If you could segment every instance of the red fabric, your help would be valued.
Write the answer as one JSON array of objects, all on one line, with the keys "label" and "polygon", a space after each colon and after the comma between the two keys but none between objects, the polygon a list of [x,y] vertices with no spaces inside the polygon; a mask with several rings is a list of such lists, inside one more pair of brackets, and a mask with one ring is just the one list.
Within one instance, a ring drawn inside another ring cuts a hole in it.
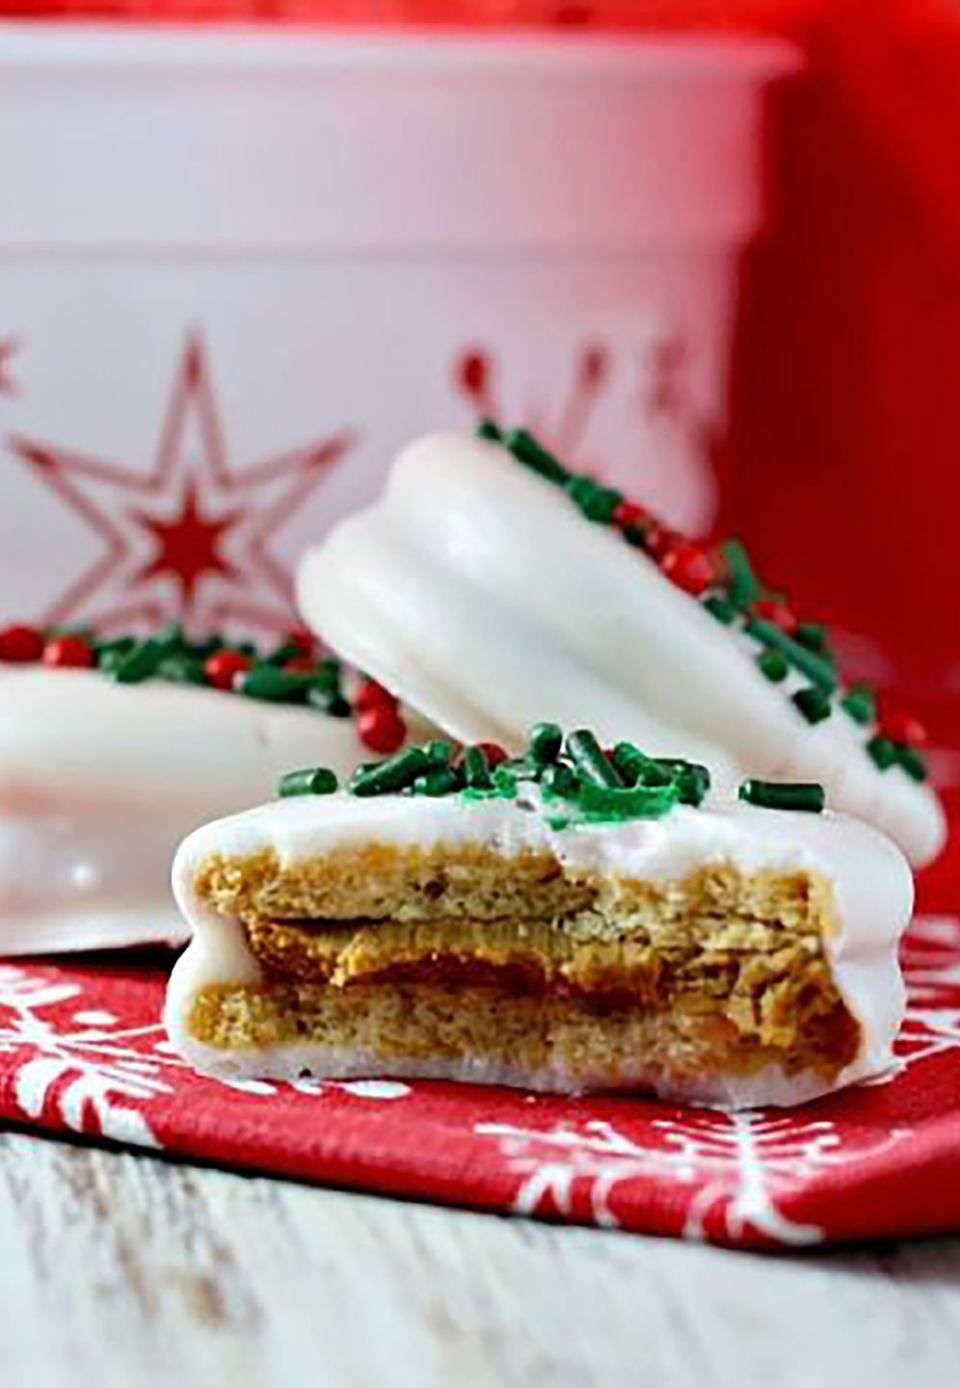
[{"label": "red fabric", "polygon": [[790,1112],[772,1110],[732,1115],[635,1099],[546,1097],[499,1089],[424,1082],[250,1083],[227,1085],[196,1077],[172,1054],[159,1022],[165,979],[158,965],[126,961],[20,962],[0,965],[0,1118],[54,1132],[82,1134],[227,1165],[430,1200],[739,1245],[780,1247],[960,1229],[960,914],[960,844],[921,882],[922,913],[911,928],[902,954],[910,991],[909,1015],[898,1046],[901,1070],[893,1077]]}]

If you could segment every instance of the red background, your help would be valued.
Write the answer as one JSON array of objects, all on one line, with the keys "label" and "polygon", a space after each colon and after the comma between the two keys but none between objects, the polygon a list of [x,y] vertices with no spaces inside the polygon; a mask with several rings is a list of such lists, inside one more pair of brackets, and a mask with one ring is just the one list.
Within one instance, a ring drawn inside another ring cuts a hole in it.
[{"label": "red background", "polygon": [[953,588],[953,527],[960,491],[957,474],[960,306],[960,13],[948,0],[834,0],[807,27],[810,71],[771,102],[769,140],[772,220],[769,240],[752,256],[745,281],[733,386],[733,425],[725,467],[723,523],[744,530],[762,567],[784,574],[808,607],[882,642],[915,700],[939,704],[941,718],[960,691],[960,625]]}]

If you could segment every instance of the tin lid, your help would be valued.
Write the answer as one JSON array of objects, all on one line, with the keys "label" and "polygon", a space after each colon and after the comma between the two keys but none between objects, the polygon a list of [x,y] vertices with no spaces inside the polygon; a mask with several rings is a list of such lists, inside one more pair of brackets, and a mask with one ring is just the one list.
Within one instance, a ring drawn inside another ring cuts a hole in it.
[{"label": "tin lid", "polygon": [[772,40],[694,37],[634,38],[236,28],[184,29],[137,26],[0,24],[0,128],[18,135],[5,141],[4,194],[0,202],[0,249],[4,254],[73,252],[307,255],[311,254],[528,249],[630,248],[644,243],[737,241],[755,229],[760,208],[760,134],[765,86],[797,68],[796,51]]}]

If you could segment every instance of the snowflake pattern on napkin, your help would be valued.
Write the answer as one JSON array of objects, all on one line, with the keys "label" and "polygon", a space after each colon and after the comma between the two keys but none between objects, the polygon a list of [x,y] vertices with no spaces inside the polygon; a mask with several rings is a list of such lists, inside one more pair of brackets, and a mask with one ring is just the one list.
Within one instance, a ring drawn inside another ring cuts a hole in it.
[{"label": "snowflake pattern on napkin", "polygon": [[960,1227],[960,916],[930,914],[915,919],[902,950],[910,998],[895,1074],[793,1111],[772,1110],[730,1114],[633,1098],[533,1095],[504,1089],[421,1082],[218,1082],[195,1075],[174,1055],[159,1020],[165,984],[164,969],[129,961],[31,962],[0,965],[0,1116],[12,1122],[308,1180],[580,1223],[703,1239],[731,1245],[792,1246]]}]

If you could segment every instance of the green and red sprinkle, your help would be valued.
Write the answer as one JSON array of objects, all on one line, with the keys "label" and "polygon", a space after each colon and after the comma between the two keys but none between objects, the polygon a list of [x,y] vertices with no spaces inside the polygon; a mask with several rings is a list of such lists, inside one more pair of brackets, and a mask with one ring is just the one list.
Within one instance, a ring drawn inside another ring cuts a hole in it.
[{"label": "green and red sprinkle", "polygon": [[761,674],[772,682],[784,682],[792,670],[803,676],[811,686],[795,690],[790,697],[799,715],[813,726],[831,717],[835,700],[848,716],[869,731],[864,748],[880,771],[897,765],[916,781],[926,779],[926,767],[918,748],[925,743],[925,733],[916,719],[902,713],[878,714],[874,697],[863,685],[843,690],[826,630],[820,623],[801,620],[781,594],[773,593],[758,579],[743,543],[733,538],[710,550],[665,526],[646,507],[588,475],[573,473],[526,430],[505,431],[488,419],[478,427],[478,436],[504,446],[517,461],[562,489],[587,520],[616,529],[628,544],[643,551],[669,581],[700,601],[705,610],[723,625],[745,632],[761,645],[755,661]]},{"label": "green and red sprinkle", "polygon": [[238,651],[229,649],[222,649],[209,655],[204,662],[203,671],[207,683],[221,690],[232,690],[238,677],[244,674],[251,668],[253,658]]},{"label": "green and red sprinkle", "polygon": [[[578,729],[565,738],[559,725],[544,722],[532,727],[524,754],[510,759],[497,744],[477,743],[459,749],[443,739],[409,747],[380,762],[359,766],[346,787],[353,796],[370,797],[391,794],[437,797],[461,794],[469,800],[516,799],[523,784],[537,785],[554,826],[576,822],[615,822],[662,817],[679,804],[699,806],[708,792],[711,780],[705,767],[680,759],[653,759],[628,742],[620,742],[610,752],[603,749],[595,735],[587,729]],[[278,795],[326,794],[336,787],[334,773],[323,767],[294,771],[280,781]]]},{"label": "green and red sprinkle", "polygon": [[[710,774],[704,766],[683,759],[650,757],[630,742],[620,741],[608,752],[589,729],[578,729],[565,737],[557,724],[540,722],[531,729],[524,754],[491,767],[482,743],[457,749],[443,739],[409,747],[382,762],[361,765],[346,786],[350,794],[363,798],[390,795],[441,797],[460,795],[469,800],[516,799],[523,782],[537,784],[543,807],[551,827],[562,828],[578,823],[616,823],[637,819],[662,818],[678,805],[701,806],[710,788]],[[765,809],[821,813],[825,805],[824,787],[816,783],[782,783],[751,779],[739,786],[740,800]],[[297,770],[283,777],[278,786],[279,797],[330,793],[337,788],[337,777],[328,767]]]},{"label": "green and red sprinkle", "polygon": [[397,699],[373,680],[363,681],[354,706],[343,691],[341,662],[330,656],[320,656],[312,636],[302,631],[294,631],[273,649],[263,653],[251,642],[230,642],[217,633],[198,641],[190,640],[178,625],[169,625],[142,637],[126,635],[101,639],[92,629],[43,628],[15,623],[0,630],[0,664],[41,664],[51,669],[92,669],[121,684],[137,684],[153,679],[214,689],[270,703],[307,706],[329,716],[346,719],[355,713],[357,736],[370,750],[382,755],[397,751],[406,739],[407,730]]}]

